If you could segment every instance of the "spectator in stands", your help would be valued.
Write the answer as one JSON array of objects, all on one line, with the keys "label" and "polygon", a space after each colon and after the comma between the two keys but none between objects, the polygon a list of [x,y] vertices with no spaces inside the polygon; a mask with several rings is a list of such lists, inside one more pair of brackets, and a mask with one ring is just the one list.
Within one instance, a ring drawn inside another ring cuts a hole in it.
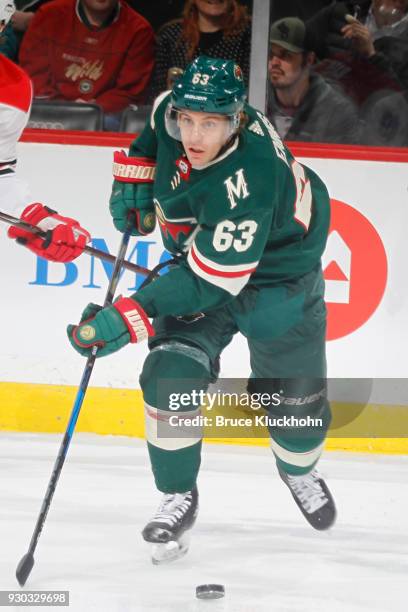
[{"label": "spectator in stands", "polygon": [[[362,23],[348,15],[346,17],[347,24],[341,30],[345,40],[351,40],[352,49],[365,63],[375,68],[382,78],[372,79],[372,87],[364,101],[361,110],[363,127],[362,140],[363,144],[402,146],[408,146],[408,106],[407,102],[408,84],[408,0],[373,0],[369,5],[367,13],[361,15]],[[354,57],[354,66],[359,63]],[[354,80],[357,75],[354,67]]]},{"label": "spectator in stands", "polygon": [[[182,12],[185,4],[185,0],[159,0],[159,2],[150,0],[126,0],[128,4],[147,19],[156,32],[165,24],[170,21],[180,18]],[[248,7],[249,11],[252,6],[252,0],[240,0],[240,3]]]},{"label": "spectator in stands", "polygon": [[144,101],[145,90],[152,72],[154,59],[153,54],[154,35],[151,27],[145,19],[120,0],[56,0],[41,7],[36,13],[24,37],[20,50],[20,62],[32,78],[35,97],[51,100],[68,100],[80,103],[92,102],[101,106],[105,113],[105,129],[118,129],[121,111],[130,104]]},{"label": "spectator in stands", "polygon": [[246,82],[248,84],[251,35],[250,19],[247,13],[247,9],[236,0],[186,0],[182,19],[171,22],[163,27],[159,33],[155,68],[152,91],[154,97],[168,88],[168,73],[174,68],[184,69],[191,60],[199,55],[206,55],[212,57],[234,59],[242,68]]},{"label": "spectator in stands", "polygon": [[[328,57],[317,66],[317,72],[343,89],[344,93],[356,103],[359,109],[362,127],[361,143],[375,145],[408,146],[408,0],[355,0],[347,2],[338,2],[319,12],[314,19],[314,27],[318,26],[316,33],[320,38],[328,40]],[[335,11],[336,21],[330,18]]]},{"label": "spectator in stands", "polygon": [[184,6],[185,0],[158,0],[126,0],[129,5],[143,16],[152,26],[156,32],[167,22],[180,17]]},{"label": "spectator in stands", "polygon": [[43,4],[50,0],[14,0],[14,4],[16,9],[10,21],[0,37],[0,53],[6,56],[13,61],[17,62],[18,58],[18,52],[22,38],[30,23],[35,11]]},{"label": "spectator in stands", "polygon": [[[361,104],[372,91],[380,89],[408,90],[408,0],[360,0],[358,5],[355,0],[350,0],[346,2],[336,2],[318,12],[313,19],[308,21],[308,29],[313,29],[316,37],[327,42],[326,59],[318,66],[318,71],[326,77],[339,83],[346,92]],[[332,18],[335,13],[336,19]]]},{"label": "spectator in stands", "polygon": [[339,91],[330,86],[322,77],[312,72],[312,68],[315,61],[314,42],[307,32],[304,22],[296,17],[280,19],[271,26],[270,38],[269,79],[268,116],[275,125],[280,136],[287,140],[338,143],[357,143],[359,138],[359,123],[358,116],[353,104]]},{"label": "spectator in stands", "polygon": [[404,90],[408,90],[408,0],[373,0],[369,5],[367,15],[362,15],[362,22],[348,14],[345,18],[347,22],[341,29],[344,39],[351,41],[353,51],[381,67],[383,71],[395,76]]},{"label": "spectator in stands", "polygon": [[356,4],[357,0],[350,0],[344,3],[348,9],[348,14],[352,11],[354,6],[356,12],[355,16],[367,27],[370,34],[374,40],[381,38],[385,36],[398,37],[402,35],[406,35],[408,28],[408,0],[358,0],[359,4]]}]

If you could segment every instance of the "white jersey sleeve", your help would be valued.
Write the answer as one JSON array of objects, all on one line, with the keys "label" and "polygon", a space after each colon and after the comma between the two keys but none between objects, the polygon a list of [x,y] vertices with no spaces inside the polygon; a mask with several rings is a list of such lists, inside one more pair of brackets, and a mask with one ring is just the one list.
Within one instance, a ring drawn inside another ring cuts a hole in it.
[{"label": "white jersey sleeve", "polygon": [[11,173],[0,176],[0,211],[4,212],[20,218],[22,211],[30,204],[34,202],[30,194],[29,189],[26,183],[18,178],[18,176],[13,172]]},{"label": "white jersey sleeve", "polygon": [[27,186],[15,173],[16,157],[16,145],[28,120],[32,98],[32,86],[28,75],[18,66],[0,54],[0,210],[18,217],[26,206],[33,202]]},{"label": "white jersey sleeve", "polygon": [[0,174],[3,164],[16,160],[16,145],[27,122],[29,116],[32,98],[32,87],[31,82],[27,74],[18,66],[5,57],[0,55]]},{"label": "white jersey sleeve", "polygon": [[25,113],[20,109],[4,104],[0,102],[0,175],[10,164],[13,169],[13,161],[15,165],[17,154],[16,145],[27,122],[27,113]]}]

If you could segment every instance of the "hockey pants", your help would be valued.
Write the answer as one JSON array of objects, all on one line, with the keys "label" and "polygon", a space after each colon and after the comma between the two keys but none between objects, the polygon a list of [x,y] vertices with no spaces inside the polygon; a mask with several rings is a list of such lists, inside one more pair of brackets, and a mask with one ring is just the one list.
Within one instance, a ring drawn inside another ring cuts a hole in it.
[{"label": "hockey pants", "polygon": [[[300,474],[309,472],[319,459],[330,422],[330,409],[326,394],[326,367],[325,350],[326,310],[323,297],[324,283],[320,266],[304,276],[277,286],[257,287],[249,285],[230,303],[191,323],[186,323],[173,317],[160,317],[154,320],[156,334],[150,343],[150,352],[145,361],[140,380],[145,404],[146,435],[152,468],[157,488],[161,491],[170,493],[190,490],[195,484],[200,466],[201,432],[199,427],[190,428],[174,427],[174,422],[187,416],[193,418],[201,413],[196,400],[200,391],[205,391],[218,377],[220,355],[236,333],[240,332],[246,337],[250,354],[251,377],[247,389],[252,392],[281,393],[282,403],[268,409],[269,416],[320,419],[320,427],[293,427],[269,426],[271,446],[277,462],[289,474]],[[173,407],[177,398],[177,412]]]}]

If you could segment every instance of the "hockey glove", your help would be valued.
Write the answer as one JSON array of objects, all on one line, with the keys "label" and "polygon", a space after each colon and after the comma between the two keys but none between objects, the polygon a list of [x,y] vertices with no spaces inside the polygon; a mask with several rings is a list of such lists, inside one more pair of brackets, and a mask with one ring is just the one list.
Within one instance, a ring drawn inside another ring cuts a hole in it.
[{"label": "hockey glove", "polygon": [[123,233],[126,229],[128,217],[131,211],[135,212],[135,227],[132,232],[133,235],[146,235],[154,230],[156,222],[153,199],[153,187],[156,161],[146,158],[128,157],[124,151],[115,151],[114,156],[113,173],[115,178],[109,203],[109,209],[116,229]]},{"label": "hockey glove", "polygon": [[38,227],[46,233],[46,237],[42,238],[37,235],[15,227],[10,227],[8,231],[8,236],[18,241],[36,254],[51,261],[60,262],[70,262],[81,254],[90,238],[90,234],[80,226],[78,222],[71,218],[61,216],[55,211],[39,203],[34,203],[25,208],[20,218],[22,220]]},{"label": "hockey glove", "polygon": [[67,331],[70,342],[76,351],[84,356],[88,356],[93,346],[98,346],[97,357],[105,356],[117,351],[127,344],[139,342],[146,339],[154,334],[154,330],[141,306],[131,298],[119,297],[112,306],[103,308],[95,304],[89,304],[84,311],[79,325],[68,325]]}]

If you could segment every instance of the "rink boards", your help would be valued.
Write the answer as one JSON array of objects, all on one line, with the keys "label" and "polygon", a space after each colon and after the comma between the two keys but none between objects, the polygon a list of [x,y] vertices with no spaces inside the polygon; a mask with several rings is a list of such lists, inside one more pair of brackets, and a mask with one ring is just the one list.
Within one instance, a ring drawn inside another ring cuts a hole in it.
[{"label": "rink boards", "polygon": [[[323,262],[326,282],[326,298],[329,313],[328,346],[329,375],[333,378],[363,378],[375,381],[370,400],[360,417],[368,425],[356,429],[375,433],[360,436],[346,428],[338,428],[327,447],[369,451],[408,452],[405,439],[408,397],[406,348],[408,337],[407,279],[406,275],[408,210],[406,203],[408,154],[401,150],[386,151],[348,147],[309,146],[292,146],[299,160],[313,168],[325,180],[332,198],[332,226]],[[83,366],[83,360],[71,350],[65,335],[65,324],[77,321],[84,306],[91,301],[102,302],[106,290],[109,267],[85,255],[71,264],[50,264],[12,243],[2,233],[0,237],[1,281],[3,289],[0,358],[0,429],[18,431],[63,431]],[[130,142],[123,136],[101,140],[91,136],[55,135],[53,143],[22,142],[19,146],[19,173],[30,185],[34,200],[43,201],[63,214],[78,218],[92,234],[94,246],[116,254],[118,236],[111,224],[106,204],[110,190],[112,151]],[[77,427],[80,431],[143,436],[142,402],[137,380],[146,351],[145,346],[131,346],[96,365],[87,399]],[[132,240],[128,258],[141,265],[151,267],[165,257],[159,234]],[[248,374],[248,355],[245,341],[238,337],[225,351],[222,362],[222,376],[245,378]],[[118,290],[124,294],[135,291],[143,278],[125,272]],[[231,442],[267,444],[267,438],[231,438]],[[384,387],[375,383],[379,378],[395,379],[395,383]],[[335,413],[344,410],[344,401],[333,403]],[[392,433],[383,425],[392,423]],[[32,133],[25,138],[36,140]]]},{"label": "rink boards", "polygon": [[[343,450],[397,454],[408,454],[408,441],[406,435],[408,428],[408,410],[405,404],[395,405],[372,403],[364,405],[341,401],[332,401],[333,424],[326,443],[326,450]],[[64,433],[75,398],[76,388],[71,386],[22,383],[0,383],[0,431]],[[144,414],[142,392],[138,390],[92,387],[88,390],[76,428],[78,432],[138,437],[144,439]],[[221,438],[211,427],[205,438],[206,442],[263,446],[269,445],[267,430],[257,427],[255,425],[224,428]],[[240,417],[254,421],[254,415],[235,408],[230,410],[216,409],[211,415],[224,414],[234,417]],[[345,412],[350,418],[344,418]]]}]

